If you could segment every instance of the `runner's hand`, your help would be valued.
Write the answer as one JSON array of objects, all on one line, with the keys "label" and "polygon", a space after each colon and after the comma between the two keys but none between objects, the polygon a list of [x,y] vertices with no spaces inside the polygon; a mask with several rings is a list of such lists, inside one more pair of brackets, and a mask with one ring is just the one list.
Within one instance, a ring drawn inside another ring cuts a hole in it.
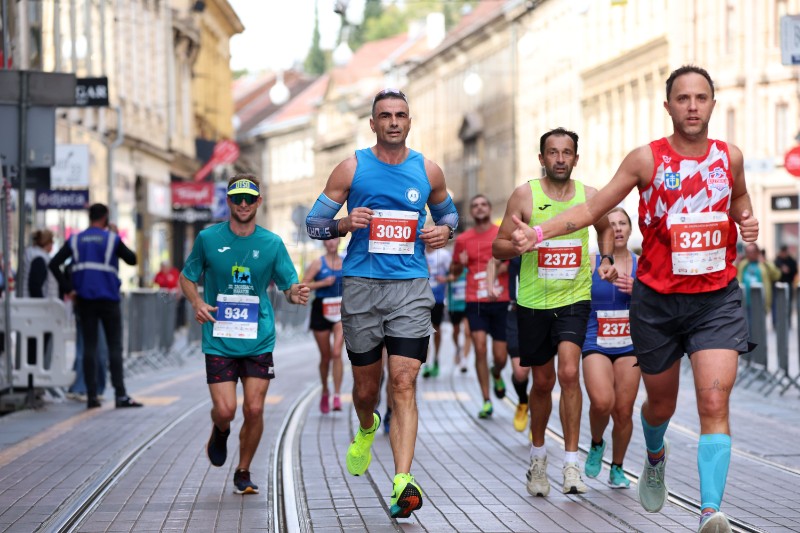
[{"label": "runner's hand", "polygon": [[618,289],[624,293],[628,294],[632,294],[633,284],[633,277],[627,274],[620,274],[616,281],[612,282]]},{"label": "runner's hand", "polygon": [[597,271],[601,279],[614,283],[618,277],[618,273],[616,269],[613,265],[607,264],[602,264],[597,267]]},{"label": "runner's hand", "polygon": [[448,243],[450,230],[448,226],[444,225],[440,226],[431,226],[422,228],[420,238],[425,244],[435,249],[444,247]]},{"label": "runner's hand", "polygon": [[511,236],[511,242],[517,255],[521,255],[532,250],[537,243],[537,236],[534,230],[515,215],[512,215],[512,219],[516,226]]},{"label": "runner's hand", "polygon": [[306,305],[310,295],[310,288],[306,284],[302,283],[292,284],[288,291],[287,297],[290,302],[294,304]]},{"label": "runner's hand", "polygon": [[362,229],[368,227],[372,219],[373,213],[371,209],[364,207],[355,207],[347,217],[340,219],[339,225],[339,233],[342,234],[350,233],[357,229]]},{"label": "runner's hand", "polygon": [[215,317],[210,313],[217,313],[218,308],[201,301],[197,306],[193,306],[195,313],[195,319],[198,323],[203,324],[207,322],[216,322]]},{"label": "runner's hand", "polygon": [[745,242],[754,242],[757,240],[759,232],[759,221],[747,210],[742,212],[739,228],[742,239]]}]

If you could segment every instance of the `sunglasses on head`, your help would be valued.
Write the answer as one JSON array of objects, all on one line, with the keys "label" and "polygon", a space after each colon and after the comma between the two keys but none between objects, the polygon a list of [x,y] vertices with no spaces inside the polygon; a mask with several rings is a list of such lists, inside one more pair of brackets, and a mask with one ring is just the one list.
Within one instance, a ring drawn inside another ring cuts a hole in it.
[{"label": "sunglasses on head", "polygon": [[245,193],[236,194],[228,195],[229,200],[235,205],[240,205],[242,201],[245,201],[247,205],[252,205],[257,202],[259,196],[249,194]]}]

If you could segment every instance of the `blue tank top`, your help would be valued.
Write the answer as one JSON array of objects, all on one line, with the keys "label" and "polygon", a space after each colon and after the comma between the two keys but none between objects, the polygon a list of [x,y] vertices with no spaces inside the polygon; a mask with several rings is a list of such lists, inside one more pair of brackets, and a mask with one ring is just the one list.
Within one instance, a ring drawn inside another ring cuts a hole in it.
[{"label": "blue tank top", "polygon": [[[610,282],[601,279],[596,267],[592,277],[591,300],[591,312],[588,320],[585,340],[582,351],[600,352],[605,354],[614,355],[629,353],[633,351],[633,346],[617,347],[602,347],[597,344],[598,322],[597,311],[613,311],[630,309],[631,296],[623,292]],[[637,259],[635,255],[631,254],[633,261],[631,276],[636,277]],[[597,254],[595,265],[600,265],[601,256]]]},{"label": "blue tank top", "polygon": [[315,298],[337,297],[342,295],[342,269],[334,270],[328,265],[324,256],[321,259],[321,266],[319,271],[314,278],[314,281],[319,281],[334,275],[336,279],[333,285],[319,288],[315,290]]},{"label": "blue tank top", "polygon": [[[374,217],[370,227],[355,230],[351,236],[343,266],[343,275],[379,279],[405,279],[428,278],[428,271],[424,251],[424,243],[419,239],[420,231],[425,223],[427,214],[425,209],[431,190],[430,184],[424,166],[424,158],[421,153],[411,150],[406,160],[399,165],[390,165],[379,160],[369,148],[356,151],[357,165],[347,202],[348,214],[356,207],[367,207],[375,211],[402,211],[409,217],[416,215],[416,230],[405,236],[413,253],[379,253],[374,250],[370,253],[370,239],[372,234],[374,243],[386,237],[390,240],[405,229],[401,224],[389,221],[384,227],[379,220]],[[386,243],[378,242],[378,247]]]}]

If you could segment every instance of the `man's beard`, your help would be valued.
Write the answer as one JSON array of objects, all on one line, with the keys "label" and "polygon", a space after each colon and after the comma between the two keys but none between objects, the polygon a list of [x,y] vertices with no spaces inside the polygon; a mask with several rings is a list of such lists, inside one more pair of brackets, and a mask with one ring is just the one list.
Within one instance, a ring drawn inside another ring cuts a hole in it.
[{"label": "man's beard", "polygon": [[489,222],[491,217],[488,215],[481,217],[474,217],[476,224],[484,224],[488,222]]},{"label": "man's beard", "polygon": [[246,224],[250,222],[255,218],[257,212],[255,209],[248,218],[241,218],[235,210],[231,210],[231,217],[237,221],[237,222],[242,224]]}]

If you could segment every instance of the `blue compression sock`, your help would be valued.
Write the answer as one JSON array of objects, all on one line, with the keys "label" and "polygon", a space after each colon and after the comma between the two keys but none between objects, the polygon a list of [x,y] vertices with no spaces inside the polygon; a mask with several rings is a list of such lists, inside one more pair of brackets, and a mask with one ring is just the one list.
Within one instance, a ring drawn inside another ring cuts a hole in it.
[{"label": "blue compression sock", "polygon": [[697,459],[700,482],[701,504],[701,509],[711,508],[718,512],[724,492],[731,455],[731,437],[726,434],[705,434],[700,436],[698,448]]},{"label": "blue compression sock", "polygon": [[642,426],[647,449],[651,453],[657,453],[663,448],[664,436],[669,424],[669,420],[656,427],[651,426],[645,419],[642,413],[641,418]]}]

